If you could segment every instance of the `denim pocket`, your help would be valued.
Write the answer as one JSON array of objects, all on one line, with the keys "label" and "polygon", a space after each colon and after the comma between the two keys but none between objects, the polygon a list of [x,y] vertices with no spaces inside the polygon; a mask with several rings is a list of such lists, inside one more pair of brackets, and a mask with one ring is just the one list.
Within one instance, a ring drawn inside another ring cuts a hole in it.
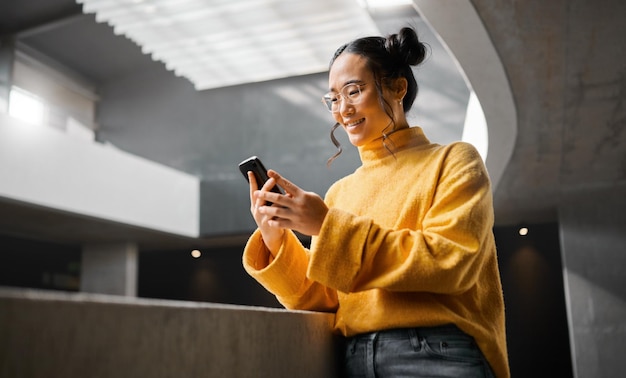
[{"label": "denim pocket", "polygon": [[423,348],[423,352],[427,354],[431,360],[438,360],[442,362],[441,369],[447,372],[444,376],[485,377],[493,377],[493,373],[490,368],[484,356],[472,337],[459,330],[459,334],[431,335],[421,339]]},{"label": "denim pocket", "polygon": [[432,336],[428,336],[422,339],[423,340],[422,345],[424,349],[428,354],[445,359],[470,362],[483,362],[483,355],[473,339],[473,338],[467,335],[460,333],[459,335],[455,334]]}]

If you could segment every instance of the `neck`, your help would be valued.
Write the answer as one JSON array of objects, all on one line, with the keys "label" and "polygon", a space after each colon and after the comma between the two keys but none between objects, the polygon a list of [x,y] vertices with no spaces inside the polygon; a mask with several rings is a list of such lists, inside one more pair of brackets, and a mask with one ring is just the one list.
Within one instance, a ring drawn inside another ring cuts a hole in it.
[{"label": "neck", "polygon": [[361,161],[365,164],[368,162],[379,160],[388,157],[393,158],[393,155],[407,148],[424,144],[429,144],[430,142],[426,137],[420,127],[404,127],[398,128],[388,134],[384,137],[379,138],[372,142],[358,148]]}]

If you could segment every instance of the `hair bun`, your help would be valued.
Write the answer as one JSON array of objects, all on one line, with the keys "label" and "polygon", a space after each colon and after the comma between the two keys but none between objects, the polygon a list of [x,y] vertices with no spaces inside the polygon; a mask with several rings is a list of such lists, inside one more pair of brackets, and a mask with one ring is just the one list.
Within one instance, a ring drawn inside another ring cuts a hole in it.
[{"label": "hair bun", "polygon": [[385,41],[385,47],[394,61],[401,65],[417,65],[423,62],[426,56],[426,48],[424,43],[420,42],[414,29],[408,27],[404,27],[396,34],[392,34],[387,37]]}]

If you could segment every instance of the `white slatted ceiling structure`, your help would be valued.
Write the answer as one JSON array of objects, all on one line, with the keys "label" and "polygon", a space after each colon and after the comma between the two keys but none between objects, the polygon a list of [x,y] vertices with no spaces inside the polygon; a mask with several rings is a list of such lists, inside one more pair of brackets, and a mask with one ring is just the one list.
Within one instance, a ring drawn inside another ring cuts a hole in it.
[{"label": "white slatted ceiling structure", "polygon": [[380,34],[367,10],[356,0],[76,0],[82,4],[84,13],[94,13],[98,22],[105,22],[112,26],[116,34],[124,35],[139,45],[144,53],[165,64],[168,69],[192,82],[197,90],[201,90],[321,72],[326,71],[332,54],[341,44],[358,37]]}]

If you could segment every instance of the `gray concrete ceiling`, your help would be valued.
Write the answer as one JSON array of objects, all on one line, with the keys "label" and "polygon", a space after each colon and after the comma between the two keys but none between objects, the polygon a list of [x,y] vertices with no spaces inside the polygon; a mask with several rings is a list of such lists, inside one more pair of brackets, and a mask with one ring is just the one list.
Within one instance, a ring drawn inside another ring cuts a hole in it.
[{"label": "gray concrete ceiling", "polygon": [[[489,0],[472,0],[473,4],[482,20],[499,55],[510,83],[517,110],[518,131],[512,156],[494,194],[497,224],[536,223],[557,221],[559,204],[572,192],[591,191],[600,187],[624,191],[626,183],[626,48],[622,40],[626,32],[626,3],[619,0],[596,2],[583,0],[529,1],[512,4]],[[93,15],[81,15],[81,7],[72,0],[8,0],[0,5],[0,35],[4,38],[13,38],[66,65],[97,85],[156,64],[128,39],[114,35],[108,26],[96,23]],[[16,226],[21,220],[27,225],[34,219],[41,221],[36,229],[46,238],[58,228],[86,227],[85,219],[67,214],[55,214],[13,203],[2,203],[0,209],[0,232],[8,230],[15,234],[30,234],[31,228]],[[134,230],[139,243],[158,237],[169,239],[169,235],[158,235],[148,230]],[[114,232],[125,234],[130,232],[125,226],[103,222]],[[54,27],[64,23],[68,24],[62,28]]]},{"label": "gray concrete ceiling", "polygon": [[474,0],[474,4],[486,27],[498,51],[508,75],[517,107],[518,123],[518,134],[513,155],[495,195],[495,204],[499,221],[532,221],[557,219],[559,205],[573,192],[592,194],[598,188],[611,188],[626,194],[626,49],[622,36],[626,35],[626,3],[618,0],[597,2],[588,0],[528,1],[514,5],[488,0]]}]

